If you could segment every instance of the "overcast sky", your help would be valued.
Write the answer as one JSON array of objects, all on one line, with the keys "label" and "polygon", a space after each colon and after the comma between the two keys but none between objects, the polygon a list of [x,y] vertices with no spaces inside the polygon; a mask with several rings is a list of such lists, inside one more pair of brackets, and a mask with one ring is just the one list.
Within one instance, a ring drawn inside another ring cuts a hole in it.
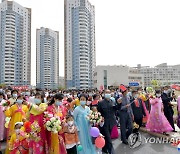
[{"label": "overcast sky", "polygon": [[[180,64],[180,0],[89,0],[95,7],[96,17],[96,51],[97,65],[124,65],[135,66],[138,64],[155,66],[157,64],[166,62],[171,65],[176,64]],[[59,31],[60,37],[60,75],[64,76],[64,4],[64,0],[16,0],[20,5],[27,7],[32,8],[32,84],[35,84],[36,80],[35,76],[36,72],[35,68],[36,44],[36,28],[45,27]]]}]

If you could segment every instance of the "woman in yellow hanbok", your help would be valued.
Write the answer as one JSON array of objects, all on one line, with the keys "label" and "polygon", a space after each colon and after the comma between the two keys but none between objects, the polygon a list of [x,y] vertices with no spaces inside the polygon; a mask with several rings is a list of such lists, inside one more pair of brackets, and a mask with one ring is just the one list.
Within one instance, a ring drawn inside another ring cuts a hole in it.
[{"label": "woman in yellow hanbok", "polygon": [[[11,119],[9,123],[8,130],[8,139],[10,139],[10,138],[14,132],[15,123],[17,122],[21,122],[25,120],[26,116],[27,111],[28,113],[28,108],[27,106],[22,104],[24,100],[23,101],[23,96],[19,95],[17,98],[17,99],[14,105],[12,105],[9,109],[8,107],[5,111],[5,115],[6,117],[10,117]],[[7,145],[6,154],[10,153],[9,152],[8,147]]]}]

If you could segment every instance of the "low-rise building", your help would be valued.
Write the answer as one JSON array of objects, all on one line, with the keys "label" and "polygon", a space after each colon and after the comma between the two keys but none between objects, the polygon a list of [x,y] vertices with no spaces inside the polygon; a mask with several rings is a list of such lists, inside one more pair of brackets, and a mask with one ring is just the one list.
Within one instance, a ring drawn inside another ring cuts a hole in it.
[{"label": "low-rise building", "polygon": [[143,74],[144,76],[144,86],[149,86],[153,85],[151,83],[152,80],[158,80],[162,86],[167,85],[176,84],[180,84],[180,65],[167,65],[167,63],[163,63],[154,67],[146,66],[141,66],[140,64],[134,69],[137,69],[139,73]]},{"label": "low-rise building", "polygon": [[98,66],[95,68],[94,81],[94,88],[101,89],[102,89],[102,86],[105,89],[112,87],[119,87],[121,83],[127,86],[144,86],[143,83],[144,83],[143,79],[144,79],[143,75],[139,73],[139,72],[137,69],[131,68],[127,66],[121,66],[123,65],[115,66],[117,65],[112,66],[106,65],[108,66]]}]

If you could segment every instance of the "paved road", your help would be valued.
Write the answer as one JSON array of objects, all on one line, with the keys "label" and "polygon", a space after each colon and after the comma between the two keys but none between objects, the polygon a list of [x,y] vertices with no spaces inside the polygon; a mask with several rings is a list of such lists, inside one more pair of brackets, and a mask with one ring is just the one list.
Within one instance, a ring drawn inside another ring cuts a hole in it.
[{"label": "paved road", "polygon": [[[116,154],[180,154],[180,150],[179,152],[176,147],[172,147],[171,144],[162,144],[156,143],[152,144],[143,142],[142,145],[134,149],[130,149],[129,146],[122,144],[121,143],[120,139],[117,139],[113,141],[114,149],[115,147]],[[145,136],[146,138],[151,137],[149,134],[141,133],[142,137],[142,140]]]},{"label": "paved road", "polygon": [[[143,142],[142,145],[137,148],[133,149],[130,149],[129,146],[122,144],[121,143],[120,139],[117,139],[113,141],[113,145],[115,149],[116,153],[117,154],[180,154],[180,150],[179,153],[176,147],[173,147],[169,144],[160,144],[156,143],[152,144]],[[152,137],[151,135],[143,133],[141,133],[142,137],[143,140],[144,137],[149,138],[147,137]],[[4,142],[2,146],[4,150],[5,147],[5,143]]]}]

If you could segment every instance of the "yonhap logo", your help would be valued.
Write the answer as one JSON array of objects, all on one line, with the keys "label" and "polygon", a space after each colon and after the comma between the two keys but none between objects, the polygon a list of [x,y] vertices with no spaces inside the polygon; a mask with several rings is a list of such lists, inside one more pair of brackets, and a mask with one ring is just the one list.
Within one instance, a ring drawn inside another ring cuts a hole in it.
[{"label": "yonhap logo", "polygon": [[161,137],[146,137],[148,138],[144,137],[144,143],[155,144],[167,144],[176,143],[180,141],[180,138],[175,138]]},{"label": "yonhap logo", "polygon": [[176,138],[160,137],[142,137],[142,135],[138,132],[136,133],[134,133],[130,135],[128,139],[128,143],[130,148],[134,148],[138,147],[142,144],[169,144],[176,143],[180,143],[180,138]]},{"label": "yonhap logo", "polygon": [[140,133],[138,132],[131,134],[128,138],[128,144],[130,148],[134,148],[139,147],[142,143],[142,137]]}]

